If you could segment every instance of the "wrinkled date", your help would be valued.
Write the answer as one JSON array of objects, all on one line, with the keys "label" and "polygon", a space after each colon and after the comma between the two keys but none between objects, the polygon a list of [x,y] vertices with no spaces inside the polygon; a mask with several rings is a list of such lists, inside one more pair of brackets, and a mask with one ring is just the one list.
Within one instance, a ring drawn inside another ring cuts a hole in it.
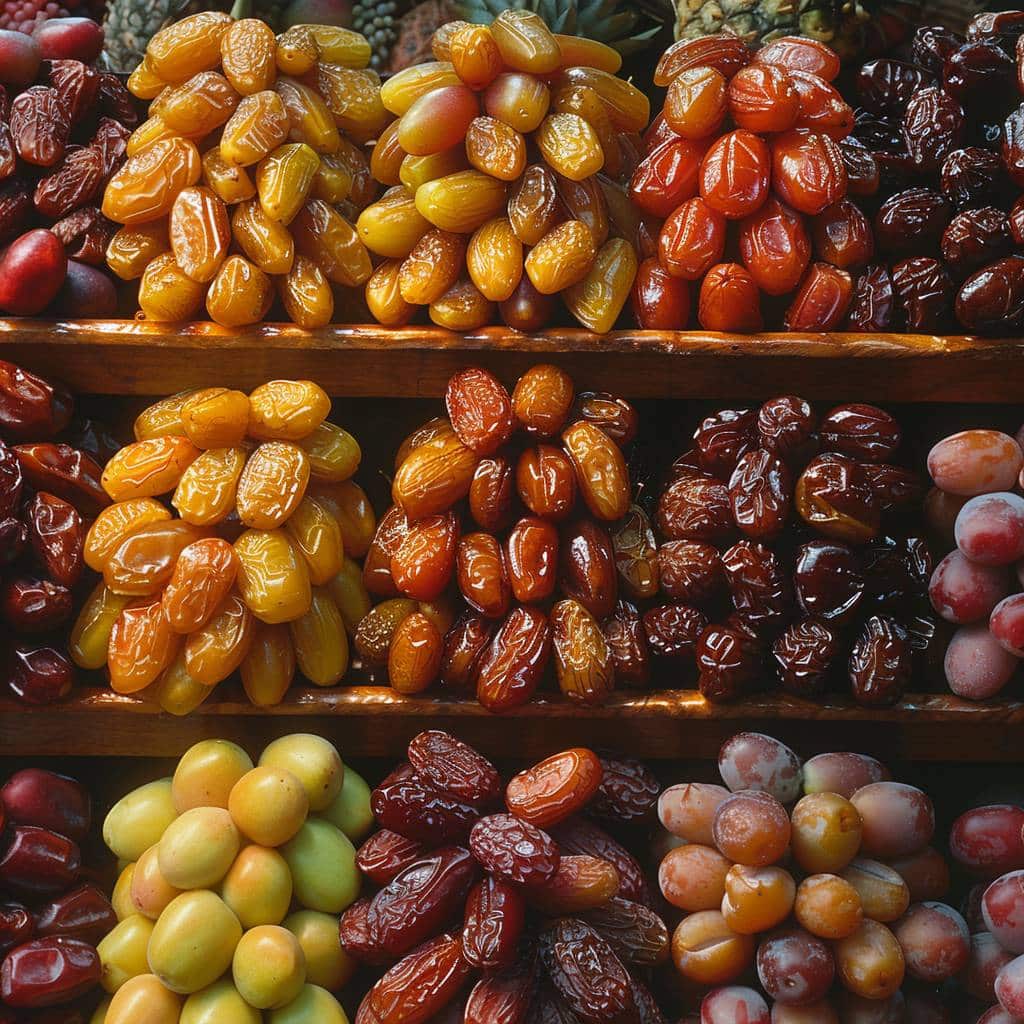
[{"label": "wrinkled date", "polygon": [[806,697],[818,695],[824,691],[828,683],[829,672],[839,653],[839,636],[833,627],[816,619],[807,619],[792,625],[778,638],[773,646],[773,652],[780,684],[785,691],[797,696]]},{"label": "wrinkled date", "polygon": [[667,958],[669,950],[669,937],[665,924],[658,915],[642,904],[617,896],[610,899],[605,906],[585,912],[582,917],[612,948],[617,955],[626,963],[642,966],[655,966]]},{"label": "wrinkled date", "polygon": [[741,617],[753,624],[764,624],[771,627],[783,624],[792,611],[792,592],[789,580],[776,553],[760,544],[742,540],[722,554],[722,565],[734,608]]},{"label": "wrinkled date", "polygon": [[508,814],[495,814],[482,819],[475,824],[470,834],[469,845],[474,857],[488,873],[513,883],[529,886],[541,884],[552,879],[557,872],[561,858],[559,847],[552,837],[537,827]]},{"label": "wrinkled date", "polygon": [[552,828],[552,834],[564,853],[570,855],[585,855],[607,862],[613,866],[619,875],[619,894],[624,897],[646,903],[650,900],[643,870],[638,861],[619,843],[599,827],[583,817],[573,817]]},{"label": "wrinkled date", "polygon": [[464,842],[479,814],[475,807],[433,789],[411,772],[409,777],[387,780],[374,790],[371,799],[372,810],[381,826],[417,841],[433,845],[441,843]]},{"label": "wrinkled date", "polygon": [[466,902],[464,927],[462,937],[463,956],[474,967],[489,971],[511,966],[517,956],[519,941],[525,925],[526,905],[519,888],[503,880],[489,876],[475,885]]},{"label": "wrinkled date", "polygon": [[367,924],[370,940],[375,947],[391,957],[400,956],[435,934],[464,903],[479,870],[469,851],[458,847],[447,847],[435,851],[404,870],[373,897],[367,912]]},{"label": "wrinkled date", "polygon": [[404,870],[422,858],[424,847],[418,842],[386,829],[381,829],[365,841],[357,852],[356,862],[360,872],[377,885],[385,886]]},{"label": "wrinkled date", "polygon": [[0,359],[0,434],[6,439],[48,438],[61,431],[68,425],[73,411],[73,403],[69,392],[61,386],[52,384],[12,363]]},{"label": "wrinkled date", "polygon": [[635,1011],[628,973],[610,945],[589,925],[581,921],[567,918],[552,922],[541,935],[541,955],[551,981],[572,1012],[587,1024],[605,1024],[625,1016],[629,1010]]},{"label": "wrinkled date", "polygon": [[407,753],[410,762],[418,774],[434,787],[477,806],[485,805],[497,800],[501,793],[501,780],[495,767],[470,746],[439,730],[432,730],[418,734],[409,744]]},{"label": "wrinkled date", "polygon": [[598,819],[616,824],[636,824],[651,820],[654,814],[661,787],[657,778],[641,761],[631,758],[615,758],[601,757],[603,776],[597,792],[587,809],[588,814]]},{"label": "wrinkled date", "polygon": [[906,631],[893,620],[874,615],[866,623],[851,652],[849,663],[849,675],[854,697],[858,703],[870,706],[886,706],[896,703],[902,696],[910,677],[912,666],[912,651]]},{"label": "wrinkled date", "polygon": [[516,816],[540,828],[545,828],[564,820],[581,810],[595,794],[604,774],[600,760],[595,753],[585,748],[573,748],[550,757],[513,777],[506,788],[505,799],[509,810]]}]

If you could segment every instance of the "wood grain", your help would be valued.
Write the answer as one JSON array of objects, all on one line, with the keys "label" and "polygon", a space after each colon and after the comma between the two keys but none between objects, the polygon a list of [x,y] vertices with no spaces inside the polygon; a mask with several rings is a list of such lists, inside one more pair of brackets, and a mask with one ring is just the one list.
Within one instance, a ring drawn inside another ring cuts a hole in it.
[{"label": "wood grain", "polygon": [[449,375],[470,363],[487,366],[509,383],[536,361],[556,362],[593,389],[611,390],[631,398],[702,397],[760,398],[777,391],[801,394],[809,398],[908,401],[1016,402],[1021,400],[1020,368],[1024,357],[1024,339],[989,340],[963,336],[816,334],[774,334],[735,336],[697,332],[628,331],[599,336],[577,329],[559,329],[528,335],[497,327],[461,335],[434,328],[332,327],[310,333],[292,325],[267,325],[235,332],[207,323],[169,326],[130,321],[41,321],[0,319],[0,356],[72,383],[78,393],[153,395],[216,382],[247,390],[271,378],[313,377],[334,396],[428,397],[443,394]]},{"label": "wood grain", "polygon": [[174,718],[137,699],[97,689],[79,691],[72,700],[57,706],[33,709],[0,699],[0,751],[12,757],[38,755],[176,757],[200,738],[223,737],[257,746],[288,732],[314,731],[332,738],[348,757],[396,757],[411,737],[424,728],[448,729],[495,757],[521,759],[540,756],[578,743],[654,759],[714,758],[724,739],[743,728],[766,730],[807,750],[854,749],[892,760],[1023,762],[1024,748],[1019,739],[1024,721],[1024,702],[977,705],[946,695],[917,694],[891,709],[867,709],[839,699],[818,703],[772,694],[731,705],[709,705],[695,690],[616,694],[604,708],[579,708],[557,700],[539,700],[504,716],[492,716],[473,701],[442,697],[404,698],[385,687],[350,687],[330,690],[293,690],[284,705],[260,710],[241,700],[211,701],[186,718]]}]

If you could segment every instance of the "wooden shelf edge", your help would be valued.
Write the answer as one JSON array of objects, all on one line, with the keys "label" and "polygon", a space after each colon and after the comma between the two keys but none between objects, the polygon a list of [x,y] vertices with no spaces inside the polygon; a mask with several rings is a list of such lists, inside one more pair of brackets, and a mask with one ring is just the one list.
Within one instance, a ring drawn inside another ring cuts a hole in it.
[{"label": "wooden shelf edge", "polygon": [[702,332],[619,331],[604,335],[566,328],[524,335],[498,326],[462,335],[431,327],[334,326],[311,332],[280,323],[233,331],[208,323],[165,325],[131,321],[52,321],[0,319],[0,356],[73,383],[84,394],[154,395],[214,382],[246,389],[273,377],[314,376],[331,394],[351,396],[431,397],[442,394],[450,373],[470,363],[487,366],[508,382],[537,361],[554,361],[576,375],[585,387],[611,389],[632,398],[710,396],[760,399],[778,389],[821,399],[856,397],[881,400],[1010,402],[1020,400],[1019,369],[1024,352],[1024,339],[984,339],[967,336],[820,334],[727,335]]},{"label": "wooden shelf edge", "polygon": [[807,747],[808,727],[813,722],[815,750],[836,744],[898,758],[929,760],[1023,761],[1024,749],[1019,740],[1024,723],[1024,702],[973,704],[949,695],[913,694],[895,707],[870,709],[837,699],[820,703],[771,694],[730,705],[711,705],[693,690],[618,694],[603,708],[583,708],[557,700],[540,700],[497,717],[472,700],[440,697],[407,698],[384,687],[353,687],[333,690],[296,690],[277,708],[258,708],[239,700],[211,701],[186,718],[173,718],[140,700],[97,689],[80,691],[72,700],[50,707],[26,707],[9,700],[0,700],[0,753],[27,756],[59,752],[64,755],[177,756],[198,739],[218,736],[253,745],[292,731],[317,731],[336,739],[351,756],[395,758],[414,734],[427,727],[448,729],[499,757],[542,756],[557,748],[580,743],[653,758],[683,759],[713,757],[724,738],[744,728],[759,728]]}]

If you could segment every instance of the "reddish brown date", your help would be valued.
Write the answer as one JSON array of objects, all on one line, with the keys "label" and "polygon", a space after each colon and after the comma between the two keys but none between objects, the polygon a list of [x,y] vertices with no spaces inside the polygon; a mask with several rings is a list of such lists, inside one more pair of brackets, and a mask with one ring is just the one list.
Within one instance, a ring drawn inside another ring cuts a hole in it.
[{"label": "reddish brown date", "polygon": [[470,834],[470,848],[475,858],[488,873],[512,883],[527,886],[543,884],[553,878],[557,872],[561,857],[559,847],[552,837],[534,825],[508,814],[494,814],[478,821]]},{"label": "reddish brown date", "polygon": [[595,794],[602,778],[603,771],[600,760],[594,752],[584,748],[574,748],[552,756],[513,777],[506,788],[505,799],[510,811],[516,816],[540,828],[545,828],[564,820],[581,810]]},{"label": "reddish brown date", "polygon": [[419,733],[409,744],[407,753],[409,761],[418,774],[435,788],[472,804],[482,806],[497,800],[501,793],[501,780],[495,767],[474,749],[447,733],[436,729]]},{"label": "reddish brown date", "polygon": [[387,829],[382,829],[368,838],[357,851],[356,862],[360,871],[376,885],[385,886],[403,871],[421,858],[424,852],[422,844]]},{"label": "reddish brown date", "polygon": [[500,879],[488,876],[474,886],[466,902],[465,919],[462,937],[463,957],[475,968],[490,971],[511,966],[515,960],[524,926],[526,908],[524,899],[518,887]]},{"label": "reddish brown date", "polygon": [[538,686],[550,659],[551,651],[551,632],[547,617],[538,609],[523,606],[513,609],[499,628],[481,659],[476,683],[478,701],[491,711],[504,711],[518,706],[529,700]]},{"label": "reddish brown date", "polygon": [[465,841],[479,812],[471,805],[434,790],[410,771],[410,776],[384,782],[373,791],[371,805],[379,824],[408,838],[430,845]]}]

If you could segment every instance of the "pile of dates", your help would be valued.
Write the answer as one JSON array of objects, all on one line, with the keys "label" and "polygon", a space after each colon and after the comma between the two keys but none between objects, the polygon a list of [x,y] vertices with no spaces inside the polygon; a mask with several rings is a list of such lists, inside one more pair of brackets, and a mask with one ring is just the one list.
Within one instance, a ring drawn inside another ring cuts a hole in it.
[{"label": "pile of dates", "polygon": [[[387,599],[371,610],[355,631],[355,645],[367,664],[387,662],[391,686],[403,693],[418,693],[439,680],[455,690],[473,692],[490,711],[504,711],[527,702],[536,691],[553,660],[559,689],[571,702],[602,704],[614,686],[617,668],[602,622],[615,611],[618,583],[611,527],[630,511],[630,479],[622,448],[636,436],[638,416],[630,404],[609,395],[575,392],[571,379],[556,366],[538,365],[522,375],[511,395],[489,371],[471,367],[450,378],[446,396],[447,416],[433,419],[408,437],[397,454],[392,506],[382,517],[364,563],[363,578],[368,593]],[[457,590],[455,606],[446,596]]]},{"label": "pile of dates", "polygon": [[944,550],[954,549],[936,566],[928,589],[933,608],[943,619],[957,626],[945,654],[945,676],[951,690],[959,696],[983,701],[1000,693],[1015,674],[1024,655],[1024,532],[1024,456],[1018,439],[996,430],[974,429],[951,435],[934,446],[927,461],[935,486],[926,499],[925,510],[928,521]]},{"label": "pile of dates", "polygon": [[36,37],[16,32],[0,32],[0,246],[10,246],[0,254],[0,314],[35,315],[45,311],[57,316],[112,316],[119,306],[113,280],[103,271],[107,247],[116,227],[100,212],[99,205],[106,184],[124,161],[129,136],[139,121],[133,99],[117,76],[91,67],[104,41],[100,26],[87,19],[52,19]]},{"label": "pile of dates", "polygon": [[602,759],[586,748],[567,749],[514,776],[504,787],[496,769],[475,750],[444,732],[420,733],[408,746],[408,759],[372,792],[372,809],[381,828],[358,851],[357,862],[366,878],[380,889],[355,903],[341,916],[341,945],[352,958],[385,971],[361,1002],[357,1024],[398,1024],[405,1021],[454,1020],[474,1024],[529,1020],[663,1024],[665,1019],[639,974],[668,959],[669,931],[652,906],[639,863],[593,819],[619,827],[652,821],[659,786],[639,762]]},{"label": "pile of dates", "polygon": [[385,81],[380,96],[394,120],[380,135],[370,161],[374,176],[390,189],[361,215],[356,228],[369,249],[384,259],[366,285],[366,306],[381,323],[393,326],[408,323],[424,305],[433,323],[455,330],[471,330],[500,319],[511,328],[533,331],[551,322],[559,312],[558,296],[576,320],[597,333],[611,330],[629,296],[637,270],[640,224],[621,182],[627,180],[639,153],[640,135],[649,120],[649,101],[637,88],[616,76],[623,60],[615,50],[596,41],[553,33],[536,12],[507,9],[489,26],[452,22],[438,30],[431,44],[436,61],[412,66]]},{"label": "pile of dates", "polygon": [[[80,1001],[99,985],[102,971],[97,945],[117,922],[111,903],[97,887],[85,880],[80,845],[90,834],[91,814],[90,798],[82,786],[71,778],[35,768],[17,771],[0,791],[0,1023],[15,1024],[29,1020],[84,1021],[77,1012]],[[36,1008],[62,1007],[69,1015],[39,1016],[31,1015]]]},{"label": "pile of dates", "polygon": [[[1024,104],[1020,104],[1024,80],[1024,11],[976,14],[963,37],[944,27],[921,27],[915,32],[906,60],[878,59],[863,65],[855,79],[857,102],[852,137],[862,145],[857,157],[874,186],[858,196],[858,202],[873,219],[877,262],[870,263],[857,283],[850,328],[863,331],[910,330],[943,331],[957,323],[970,332],[1012,334],[1024,324],[1024,260],[1016,254],[1024,243]],[[861,263],[873,259],[869,246]]]},{"label": "pile of dates", "polygon": [[[797,331],[835,329],[846,319],[854,291],[850,269],[866,262],[871,252],[871,229],[865,217],[845,195],[860,188],[845,139],[854,124],[853,112],[832,84],[841,69],[838,55],[822,43],[806,38],[782,37],[753,52],[738,36],[723,35],[680,41],[666,51],[655,70],[655,84],[668,87],[664,107],[645,137],[646,154],[633,174],[629,195],[643,214],[662,221],[656,255],[645,260],[639,269],[633,304],[638,323],[645,328],[684,329],[696,304],[696,320],[705,330],[756,332],[766,324]],[[700,283],[695,304],[690,282]]]},{"label": "pile of dates", "polygon": [[147,321],[176,321],[194,318],[203,310],[218,323],[231,328],[261,321],[274,303],[275,287],[287,318],[304,327],[322,326],[333,319],[336,287],[347,290],[365,284],[372,270],[369,254],[350,222],[377,190],[360,146],[380,133],[390,117],[381,102],[379,77],[367,68],[371,48],[362,36],[340,27],[297,25],[278,37],[258,19],[235,21],[221,12],[202,12],[169,25],[151,39],[144,60],[127,81],[136,97],[150,100],[149,117],[127,141],[128,160],[107,186],[101,209],[109,219],[124,226],[112,237],[107,254],[108,264],[121,279],[140,280],[138,302]]},{"label": "pile of dates", "polygon": [[112,901],[117,923],[97,948],[106,998],[93,1019],[108,1024],[192,1022],[255,1024],[347,1024],[347,1019],[332,993],[346,984],[357,966],[339,945],[339,915],[359,896],[360,883],[355,846],[373,827],[369,787],[343,763],[333,745],[317,735],[297,734],[277,739],[265,748],[256,766],[244,750],[225,740],[205,740],[190,748],[179,761],[172,777],[151,782],[125,795],[110,811],[103,824],[103,840],[125,866],[115,886]]},{"label": "pile of dates", "polygon": [[75,670],[67,655],[67,627],[89,584],[83,552],[88,525],[110,502],[100,483],[102,463],[115,443],[94,422],[74,417],[72,398],[66,390],[8,362],[0,361],[0,629],[3,678],[7,689],[26,704],[47,704],[68,695],[75,680]]},{"label": "pile of dates", "polygon": [[[950,883],[949,867],[931,843],[936,824],[929,796],[916,787],[892,781],[886,768],[873,758],[854,753],[822,753],[803,764],[792,750],[766,734],[740,733],[723,744],[718,764],[724,786],[699,782],[671,786],[660,795],[658,812],[669,846],[658,871],[662,896],[685,914],[672,935],[671,959],[687,985],[720,986],[703,997],[699,1024],[823,1024],[951,1020],[936,988],[967,970],[972,978],[986,961],[960,912],[942,902]],[[979,820],[980,831],[967,847],[984,857],[985,836],[1004,837]],[[1020,809],[1004,808],[1016,816],[1015,855],[1021,858]],[[761,989],[746,987],[745,980],[754,970]],[[1019,918],[1011,927],[1021,950]]]},{"label": "pile of dates", "polygon": [[107,504],[84,537],[84,563],[104,576],[81,611],[72,635],[71,655],[80,667],[95,670],[106,666],[113,690],[127,694],[143,691],[170,713],[186,714],[203,702],[217,684],[239,669],[246,692],[255,705],[280,703],[298,668],[314,685],[327,686],[338,683],[349,668],[348,630],[353,630],[371,606],[356,559],[367,552],[377,523],[364,491],[351,479],[362,457],[359,445],[348,432],[326,420],[332,403],[314,382],[276,380],[256,388],[250,395],[220,387],[181,392],[148,408],[134,422],[136,440],[113,455],[103,471],[101,492]]},{"label": "pile of dates", "polygon": [[858,704],[881,707],[899,701],[911,676],[914,651],[930,652],[935,629],[925,593],[932,563],[925,540],[900,528],[903,514],[917,507],[923,489],[917,475],[897,463],[901,439],[900,426],[888,412],[867,404],[838,405],[819,419],[808,402],[794,396],[780,396],[755,409],[724,409],[704,419],[694,432],[694,447],[675,460],[653,516],[661,542],[639,510],[631,555],[642,568],[640,597],[658,602],[642,613],[620,602],[620,629],[633,638],[634,662],[640,664],[649,652],[678,666],[697,665],[699,691],[710,701],[732,700],[759,688],[773,669],[782,690],[804,698],[822,693],[840,679]]}]

